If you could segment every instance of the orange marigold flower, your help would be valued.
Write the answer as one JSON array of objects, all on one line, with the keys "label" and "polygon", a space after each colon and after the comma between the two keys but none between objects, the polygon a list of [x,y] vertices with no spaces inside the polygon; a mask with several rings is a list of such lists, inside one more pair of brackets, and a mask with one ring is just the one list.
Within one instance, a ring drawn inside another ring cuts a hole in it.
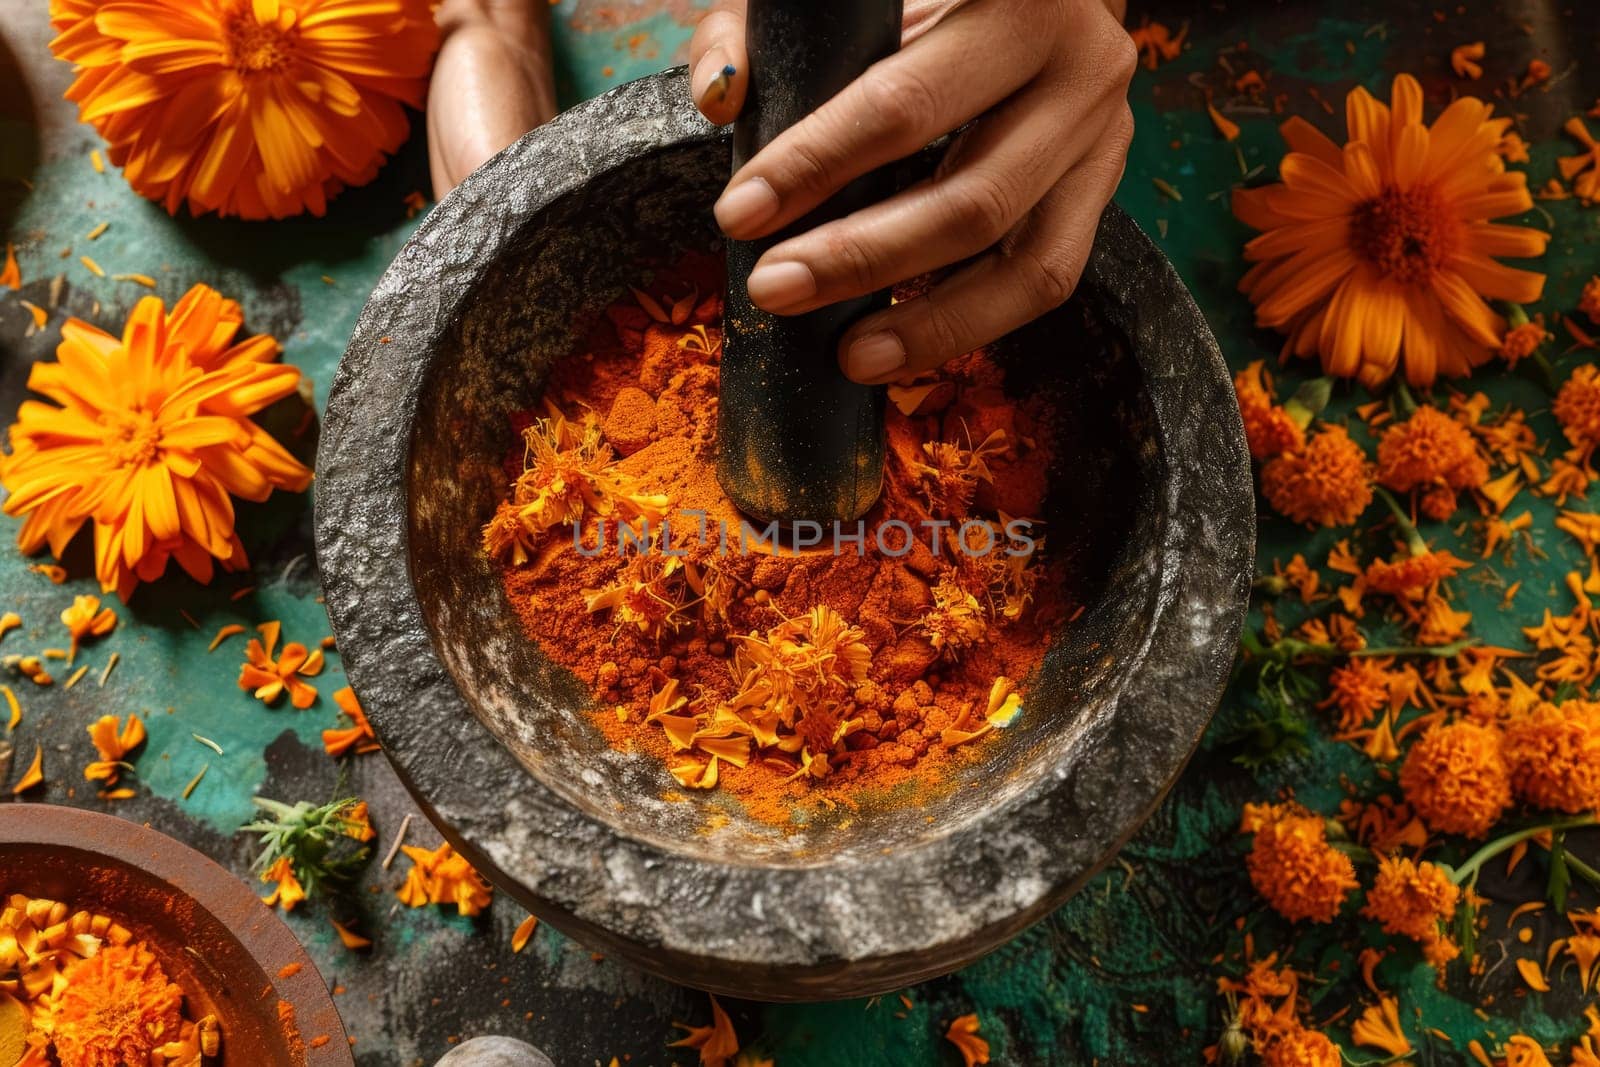
[{"label": "orange marigold flower", "polygon": [[1343,1060],[1338,1046],[1324,1034],[1301,1027],[1296,1027],[1288,1030],[1265,1050],[1261,1057],[1262,1067],[1342,1067]]},{"label": "orange marigold flower", "polygon": [[1264,361],[1253,362],[1234,376],[1234,383],[1249,449],[1253,458],[1262,461],[1286,452],[1298,451],[1304,444],[1304,430],[1291,416],[1287,410],[1275,403],[1270,380],[1263,371]]},{"label": "orange marigold flower", "polygon": [[1550,236],[1530,228],[1494,224],[1489,220],[1531,209],[1525,173],[1508,171],[1496,151],[1510,120],[1492,118],[1492,105],[1469,96],[1456,99],[1431,128],[1423,123],[1423,93],[1416,79],[1404,74],[1395,78],[1389,107],[1358,86],[1346,99],[1349,142],[1341,148],[1302,119],[1290,119],[1281,129],[1291,150],[1280,165],[1281,183],[1233,192],[1233,210],[1243,222],[1261,232],[1244,250],[1254,265],[1240,284],[1255,305],[1257,324],[1286,333],[1291,352],[1320,358],[1325,374],[1358,378],[1371,389],[1390,378],[1404,357],[1406,379],[1415,386],[1430,385],[1438,375],[1465,376],[1496,352],[1507,325],[1487,300],[1535,303],[1543,292],[1544,275],[1503,266],[1495,256],[1542,256]]},{"label": "orange marigold flower", "polygon": [[1409,1055],[1413,1049],[1402,1028],[1399,1017],[1397,997],[1385,994],[1380,996],[1379,1004],[1367,1007],[1352,1026],[1351,1037],[1356,1044],[1383,1050],[1393,1057]]},{"label": "orange marigold flower", "polygon": [[337,758],[351,752],[362,754],[378,751],[380,746],[352,688],[347,686],[333,692],[333,699],[352,724],[349,728],[322,730],[322,738],[327,755]]},{"label": "orange marigold flower", "polygon": [[52,0],[53,53],[74,66],[77,77],[66,95],[109,144],[109,155],[136,192],[175,213],[186,202],[191,213],[262,219],[325,213],[327,201],[346,187],[366,184],[409,136],[408,107],[421,107],[438,37],[430,0],[154,0],[130,5],[107,0]]},{"label": "orange marigold flower", "polygon": [[1339,727],[1342,732],[1349,732],[1368,725],[1377,711],[1387,706],[1390,701],[1390,672],[1384,668],[1392,661],[1387,659],[1382,661],[1369,657],[1355,657],[1331,672],[1329,678],[1330,694],[1320,706],[1337,708],[1339,712]]},{"label": "orange marigold flower", "polygon": [[1585,285],[1581,293],[1578,308],[1584,314],[1593,322],[1600,325],[1600,274],[1592,277]]},{"label": "orange marigold flower", "polygon": [[1296,522],[1311,525],[1336,526],[1353,524],[1372,501],[1372,470],[1362,449],[1341,426],[1328,426],[1310,438],[1303,450],[1275,457],[1264,465],[1261,472],[1261,492],[1275,510]]},{"label": "orange marigold flower", "polygon": [[177,1037],[182,1026],[183,991],[167,976],[153,952],[138,941],[125,944],[105,943],[94,955],[73,960],[59,976],[60,990],[41,1011],[47,1020],[55,1053],[61,1063],[84,1067],[113,1067],[120,1064],[159,1063],[155,1051]]},{"label": "orange marigold flower", "polygon": [[107,786],[114,785],[119,778],[126,756],[146,741],[146,729],[141,719],[131,713],[120,726],[116,715],[104,715],[86,729],[100,758],[86,767],[84,776],[87,780],[104,782]]},{"label": "orange marigold flower", "polygon": [[1464,721],[1431,728],[1413,744],[1402,766],[1399,781],[1406,800],[1432,830],[1481,838],[1491,829],[1511,802],[1510,775],[1501,751],[1499,732],[1491,728]]},{"label": "orange marigold flower", "polygon": [[93,519],[97,576],[103,592],[115,591],[126,601],[139,582],[155,580],[173,559],[198,582],[210,582],[214,560],[233,571],[248,564],[235,530],[231,495],[254,501],[265,500],[275,488],[302,491],[310,482],[312,473],[247,416],[297,391],[300,371],[276,362],[278,343],[266,335],[231,344],[243,318],[238,305],[205,286],[195,286],[168,314],[161,299],[146,296],[133,309],[120,340],[74,318],[63,324],[57,363],[35,363],[28,386],[62,405],[24,402],[10,431],[12,451],[0,474],[8,493],[3,512],[26,517],[18,536],[19,548],[30,554],[47,545],[58,560],[86,521]]},{"label": "orange marigold flower", "polygon": [[1386,933],[1404,936],[1419,942],[1429,941],[1438,935],[1440,925],[1453,919],[1461,892],[1441,867],[1428,861],[1417,862],[1397,856],[1382,856],[1379,861],[1379,869],[1362,910],[1362,914],[1379,922]]},{"label": "orange marigold flower", "polygon": [[1247,807],[1245,825],[1247,833],[1253,825],[1255,837],[1246,863],[1252,884],[1269,906],[1291,921],[1329,922],[1336,917],[1348,895],[1358,885],[1350,858],[1327,844],[1324,822],[1320,817],[1288,806]]},{"label": "orange marigold flower", "polygon": [[964,1067],[973,1067],[990,1063],[989,1048],[988,1042],[979,1036],[980,1020],[974,1012],[953,1019],[945,1034],[945,1040],[956,1047],[962,1058]]},{"label": "orange marigold flower", "polygon": [[259,625],[260,639],[252,638],[247,647],[247,661],[241,668],[237,685],[265,703],[272,704],[287,690],[293,707],[300,709],[309,708],[317,696],[317,690],[302,679],[319,674],[325,665],[322,649],[309,650],[297,641],[286,644],[281,655],[274,660],[273,653],[280,636],[281,625],[277,620]]},{"label": "orange marigold flower", "polygon": [[1423,405],[1407,420],[1386,430],[1378,446],[1377,479],[1383,485],[1400,493],[1418,489],[1443,491],[1442,497],[1436,497],[1433,509],[1423,508],[1432,518],[1443,519],[1454,511],[1456,490],[1481,487],[1488,479],[1489,470],[1469,429],[1436,408]]},{"label": "orange marigold flower", "polygon": [[1470,562],[1459,559],[1447,550],[1427,552],[1421,555],[1401,554],[1391,561],[1379,559],[1371,562],[1363,576],[1363,588],[1368,591],[1413,599],[1423,596],[1439,582],[1471,566]]},{"label": "orange marigold flower", "polygon": [[476,916],[491,903],[492,890],[487,881],[446,842],[431,851],[420,847],[404,846],[403,851],[413,862],[404,885],[396,892],[400,900],[414,909],[429,904],[454,904],[461,915]]},{"label": "orange marigold flower", "polygon": [[1516,797],[1534,807],[1576,814],[1600,810],[1600,704],[1572,699],[1560,705],[1542,703],[1508,721],[1502,747]]},{"label": "orange marigold flower", "polygon": [[1541,316],[1509,329],[1502,338],[1499,348],[1499,354],[1509,367],[1515,367],[1521,360],[1534,354],[1541,345],[1553,339],[1553,335],[1545,329]]},{"label": "orange marigold flower", "polygon": [[1559,391],[1553,406],[1553,411],[1567,439],[1579,452],[1579,459],[1586,465],[1600,442],[1600,370],[1593,362],[1578,365]]}]

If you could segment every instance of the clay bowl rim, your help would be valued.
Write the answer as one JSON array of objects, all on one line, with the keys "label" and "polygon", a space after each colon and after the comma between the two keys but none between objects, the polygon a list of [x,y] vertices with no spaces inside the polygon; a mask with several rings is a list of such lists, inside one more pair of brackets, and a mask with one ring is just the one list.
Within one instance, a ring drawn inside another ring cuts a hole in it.
[{"label": "clay bowl rim", "polygon": [[[695,113],[682,67],[626,84],[567,112],[504,151],[435,207],[376,286],[330,388],[318,460],[315,535],[326,603],[346,670],[398,774],[445,837],[492,881],[554,926],[671,980],[737,996],[779,1000],[819,999],[879,992],[950,971],[982,955],[1054,909],[1105,864],[1157,807],[1191,756],[1221,696],[1242,627],[1254,561],[1254,499],[1248,455],[1228,372],[1203,317],[1165,257],[1120,209],[1108,208],[1088,273],[1114,290],[1155,410],[1155,434],[1165,455],[1192,455],[1194,463],[1168,465],[1158,601],[1141,668],[1120,679],[1091,760],[1041,776],[1005,806],[1018,840],[986,841],[984,821],[890,855],[786,868],[713,862],[637,839],[569,804],[527,771],[478,719],[438,656],[409,573],[409,461],[412,425],[434,352],[499,251],[541,210],[598,176],[647,153],[727,138]],[[730,939],[727,928],[765,922],[750,895],[815,901],[819,912],[810,931],[772,929]],[[927,887],[955,917],[931,929],[907,930],[897,889]],[[951,876],[972,862],[1005,880],[1029,863],[1028,877],[996,894],[992,880]],[[1157,283],[1172,298],[1134,309],[1134,293]],[[1193,653],[1174,663],[1147,654],[1156,642]],[[862,930],[890,931],[864,951],[857,935]],[[675,895],[693,892],[694,908],[673,908]],[[1062,827],[1059,809],[1070,810],[1080,823]],[[1166,710],[1161,722],[1141,711],[1151,704]],[[1165,351],[1153,344],[1165,322]],[[1185,543],[1208,536],[1203,552]]]},{"label": "clay bowl rim", "polygon": [[[45,849],[67,849],[95,856],[111,865],[134,869],[169,885],[173,892],[189,899],[233,938],[262,970],[275,997],[270,1003],[285,1000],[293,1006],[302,1057],[297,1062],[308,1067],[354,1067],[354,1058],[341,1019],[326,984],[307,952],[284,921],[242,881],[206,855],[157,830],[110,814],[59,805],[20,803],[0,806],[0,853],[13,846],[33,846]],[[328,1036],[326,1043],[312,1049],[303,1037],[307,1034]],[[135,923],[142,921],[138,914],[120,916]]]}]

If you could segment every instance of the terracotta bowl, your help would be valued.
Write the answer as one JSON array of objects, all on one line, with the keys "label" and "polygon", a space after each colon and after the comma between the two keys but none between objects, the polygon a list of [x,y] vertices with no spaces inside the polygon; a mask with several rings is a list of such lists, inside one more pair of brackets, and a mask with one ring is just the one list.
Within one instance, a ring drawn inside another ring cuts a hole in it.
[{"label": "terracotta bowl", "polygon": [[150,945],[169,976],[183,988],[193,1018],[214,1013],[221,1023],[223,1039],[219,1064],[225,1067],[351,1067],[354,1061],[344,1030],[325,983],[287,926],[241,881],[209,859],[166,835],[117,817],[65,807],[34,804],[0,805],[0,891],[63,901],[73,908],[109,914]]},{"label": "terracotta bowl", "polygon": [[[1083,284],[1070,303],[999,346],[1009,391],[1053,397],[1065,459],[1052,473],[1046,519],[1052,544],[1078,553],[1092,579],[1086,615],[1060,633],[1027,690],[1024,716],[938,795],[781,830],[746,816],[731,798],[715,793],[673,804],[661,796],[676,788],[658,758],[612,751],[587,715],[593,696],[526,638],[479,543],[479,531],[502,495],[512,413],[536,407],[549,366],[576,350],[584,323],[682,253],[720,248],[709,208],[729,173],[729,140],[694,113],[682,70],[640,80],[578,107],[501,154],[436,208],[376,287],[331,388],[318,465],[316,536],[326,599],[348,674],[399,773],[450,840],[503,889],[547,920],[603,951],[677,981],[747,998],[814,999],[878,993],[951,970],[983,954],[1052,910],[1089,877],[1151,813],[1191,753],[1220,696],[1246,606],[1254,537],[1250,468],[1229,377],[1201,314],[1164,257],[1122,212],[1108,209]],[[908,179],[933,165],[928,156],[907,163]]]}]

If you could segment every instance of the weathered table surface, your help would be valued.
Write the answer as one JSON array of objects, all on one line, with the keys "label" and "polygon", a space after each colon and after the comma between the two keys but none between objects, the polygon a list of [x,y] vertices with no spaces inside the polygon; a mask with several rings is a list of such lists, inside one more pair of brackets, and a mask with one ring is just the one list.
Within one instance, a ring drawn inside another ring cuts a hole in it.
[{"label": "weathered table surface", "polygon": [[[1372,767],[1343,746],[1318,744],[1312,758],[1251,782],[1212,738],[1166,805],[1117,864],[1054,917],[960,974],[909,990],[909,1010],[894,999],[809,1006],[729,1005],[741,1038],[784,1064],[955,1063],[940,1035],[952,1016],[976,1009],[999,1062],[1192,1063],[1218,1027],[1211,964],[1237,917],[1258,912],[1233,842],[1239,802],[1296,781],[1302,798],[1331,807],[1341,772],[1369,781]],[[179,575],[139,592],[115,633],[83,654],[92,676],[74,690],[22,688],[25,718],[14,739],[21,754],[43,743],[48,784],[38,799],[110,809],[192,843],[245,877],[252,841],[236,833],[256,796],[320,800],[348,792],[367,798],[385,847],[413,805],[380,755],[337,764],[322,752],[319,731],[340,722],[329,694],[343,683],[337,654],[317,683],[323,698],[308,712],[266,708],[236,688],[243,637],[206,652],[220,625],[282,620],[286,638],[311,643],[327,633],[309,541],[310,498],[282,498],[240,512],[255,569],[200,588]],[[1433,113],[1449,87],[1448,50],[1467,40],[1491,42],[1485,93],[1542,56],[1557,72],[1550,88],[1516,101],[1536,185],[1553,173],[1561,121],[1600,96],[1596,14],[1591,5],[1475,2],[1437,22],[1430,6],[1351,0],[1333,17],[1325,4],[1156,4],[1175,30],[1196,9],[1189,52],[1156,73],[1141,72],[1132,92],[1139,134],[1119,201],[1161,241],[1197,294],[1234,365],[1275,353],[1275,340],[1251,330],[1249,307],[1235,291],[1244,230],[1227,215],[1225,189],[1283,151],[1272,116],[1235,106],[1217,78],[1216,53],[1248,41],[1250,64],[1269,70],[1291,109],[1338,135],[1342,125],[1318,106],[1361,82],[1386,97],[1389,75],[1404,68],[1423,76]],[[96,137],[61,99],[70,71],[48,57],[49,30],[42,0],[0,0],[0,234],[17,244],[28,298],[43,304],[53,277],[65,275],[63,310],[114,329],[144,290],[92,276],[76,259],[87,251],[110,272],[150,273],[170,301],[201,280],[242,301],[250,331],[274,333],[315,385],[319,405],[365,294],[411,231],[402,199],[428,186],[419,137],[370,187],[344,194],[325,219],[261,224],[171,218],[89,163]],[[668,1048],[673,1020],[706,1021],[705,995],[644,977],[544,928],[521,956],[508,947],[522,912],[505,900],[476,922],[397,905],[404,860],[388,871],[369,866],[355,918],[377,943],[360,955],[339,946],[325,905],[304,905],[289,918],[338,996],[361,1065],[430,1063],[460,1037],[499,1032],[530,1038],[562,1064],[691,1062]],[[555,10],[563,100],[569,102],[680,60],[701,0],[562,0]],[[73,593],[92,592],[92,565],[82,543],[67,561],[72,581],[57,588],[13,552],[0,552],[0,606],[21,613],[26,629],[5,639],[5,650],[59,644],[58,614]],[[146,717],[151,739],[137,762],[138,798],[107,806],[80,778],[91,751],[83,727],[99,714],[137,712]],[[1428,1003],[1430,1021],[1459,1039],[1526,1026],[1550,1039],[1569,1033],[1574,1004],[1506,1001],[1518,1022],[1478,1020],[1468,1006],[1433,993],[1426,969],[1391,972],[1387,980]],[[1598,266],[1596,215],[1570,201],[1546,205],[1554,230],[1549,308],[1571,309],[1577,288]],[[0,294],[0,412],[23,400],[28,363],[52,355],[62,316],[28,337],[29,313]],[[1550,560],[1502,575],[1527,581],[1520,612],[1556,593],[1573,552],[1549,535]],[[1262,559],[1300,550],[1319,560],[1329,545],[1269,521],[1263,529]],[[1517,619],[1493,613],[1499,590],[1476,591],[1480,636],[1495,644],[1518,640]],[[1239,154],[1217,137],[1200,105],[1204,83],[1245,127]],[[1534,383],[1498,374],[1490,393],[1540,411],[1546,404]],[[91,683],[112,651],[122,659],[103,690]],[[1441,1043],[1422,1062],[1457,1063],[1460,1054]],[[418,820],[408,840],[431,845],[438,835]],[[206,762],[211,770],[187,800],[180,793]],[[1182,192],[1181,204],[1155,190],[1157,176]],[[191,732],[218,740],[222,757],[191,740]],[[107,219],[111,228],[90,246],[84,235]]]}]

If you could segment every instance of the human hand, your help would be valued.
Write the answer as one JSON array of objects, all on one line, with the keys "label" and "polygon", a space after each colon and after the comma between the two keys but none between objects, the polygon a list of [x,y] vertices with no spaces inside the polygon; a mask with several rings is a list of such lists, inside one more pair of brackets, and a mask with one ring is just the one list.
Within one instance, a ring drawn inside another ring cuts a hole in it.
[{"label": "human hand", "polygon": [[[866,384],[884,383],[929,368],[989,343],[1067,300],[1084,269],[1100,215],[1120,180],[1134,128],[1125,93],[1137,64],[1137,52],[1120,22],[1124,0],[907,0],[902,51],[879,62],[819,109],[775,139],[735,174],[715,206],[716,219],[727,236],[745,241],[771,234],[806,214],[855,177],[902,157],[975,119],[956,139],[933,177],[867,209],[781,242],[763,255],[747,282],[752,302],[773,314],[796,314],[867,293],[976,256],[920,297],[865,317],[846,332],[838,355],[846,376]],[[733,121],[744,103],[748,65],[744,44],[745,0],[715,0],[691,40],[691,85],[701,112],[718,125]]]},{"label": "human hand", "polygon": [[432,76],[427,107],[428,148],[435,198],[441,198],[481,164],[556,113],[548,0],[444,0],[435,13],[442,37]]}]

